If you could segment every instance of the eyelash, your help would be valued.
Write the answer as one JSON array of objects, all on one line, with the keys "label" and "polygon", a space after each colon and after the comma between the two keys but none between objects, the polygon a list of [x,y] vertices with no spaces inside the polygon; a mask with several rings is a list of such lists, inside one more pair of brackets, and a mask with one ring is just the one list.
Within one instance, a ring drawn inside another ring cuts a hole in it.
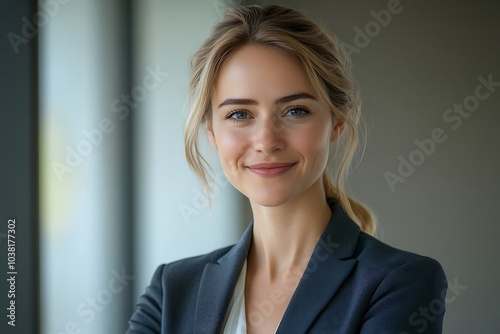
[{"label": "eyelash", "polygon": [[227,113],[225,117],[225,119],[229,120],[233,122],[240,122],[245,120],[247,119],[237,119],[233,118],[234,115],[240,113],[244,113],[248,115],[248,112],[245,111],[241,109],[236,109],[238,110],[233,110]]},{"label": "eyelash", "polygon": [[[303,115],[290,116],[297,119],[307,117],[310,113],[309,109],[303,106],[298,105],[294,106],[288,107],[285,113],[286,116],[290,111],[298,109],[299,110],[303,111]],[[244,121],[248,119],[248,118],[241,119],[237,119],[233,118],[234,115],[239,113],[243,113],[247,115],[248,117],[249,113],[246,111],[241,109],[237,109],[231,111],[226,114],[225,119],[229,120],[236,123]]]},{"label": "eyelash", "polygon": [[311,113],[309,109],[303,106],[297,105],[296,106],[292,106],[286,110],[286,114],[287,114],[291,111],[296,109],[300,110],[304,112],[302,115],[293,116],[291,117],[298,118],[302,118],[306,117]]}]

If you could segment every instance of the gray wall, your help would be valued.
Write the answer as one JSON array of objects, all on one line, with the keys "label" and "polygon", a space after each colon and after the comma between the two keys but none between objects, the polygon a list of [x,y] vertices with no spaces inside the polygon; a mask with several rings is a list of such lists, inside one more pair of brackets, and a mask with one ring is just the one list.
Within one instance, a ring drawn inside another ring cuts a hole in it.
[{"label": "gray wall", "polygon": [[[497,211],[500,195],[500,159],[497,146],[500,141],[500,26],[499,22],[500,2],[496,1],[376,1],[287,1],[288,5],[303,10],[322,23],[344,42],[358,49],[352,55],[353,70],[364,99],[364,113],[369,134],[364,158],[351,176],[352,193],[371,207],[379,218],[379,238],[397,247],[434,257],[442,263],[451,286],[445,320],[445,333],[496,333],[500,327],[496,318],[500,313],[500,266],[499,219]],[[401,169],[403,177],[390,188],[384,174],[388,171],[398,175],[400,156],[417,164],[413,171]],[[385,27],[377,23],[371,11],[386,10],[391,3],[399,3]],[[490,76],[498,84],[490,90],[479,88],[479,99],[475,97],[477,85]],[[425,141],[429,150],[425,153],[416,145],[415,140]],[[464,117],[452,110],[455,104],[464,106]],[[368,25],[369,41],[357,37]],[[435,130],[434,144],[429,143]]]},{"label": "gray wall", "polygon": [[[95,333],[124,333],[131,310],[134,276],[131,262],[130,215],[127,200],[129,179],[127,157],[130,151],[127,130],[131,117],[121,119],[115,110],[123,106],[114,102],[123,94],[131,94],[127,81],[129,68],[125,45],[127,37],[126,0],[99,1],[75,0],[64,3],[47,2],[53,6],[40,7],[40,13],[50,9],[50,18],[39,30],[40,46],[39,58],[40,68],[40,138],[40,196],[41,332],[50,334],[66,332]],[[116,276],[124,277],[118,284]]]}]

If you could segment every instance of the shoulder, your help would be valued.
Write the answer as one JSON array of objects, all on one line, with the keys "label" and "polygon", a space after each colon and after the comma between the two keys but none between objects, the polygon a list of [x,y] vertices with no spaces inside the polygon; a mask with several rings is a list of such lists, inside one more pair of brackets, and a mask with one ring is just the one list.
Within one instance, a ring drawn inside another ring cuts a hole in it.
[{"label": "shoulder", "polygon": [[234,246],[234,245],[229,246],[218,249],[206,254],[186,258],[172,262],[160,265],[157,270],[153,278],[169,284],[175,284],[187,285],[191,284],[193,280],[200,278],[207,263],[214,263],[229,252]]},{"label": "shoulder", "polygon": [[443,269],[439,262],[432,258],[396,248],[389,245],[361,231],[360,234],[354,256],[357,258],[359,264],[363,267],[368,270],[377,268],[378,271],[382,270],[391,271],[400,267],[409,267],[417,269],[423,273],[427,273],[431,274],[436,273],[442,273]]},{"label": "shoulder", "polygon": [[[160,265],[156,270],[149,285],[137,304],[136,310],[130,319],[130,333],[150,333],[149,329],[153,329],[152,333],[160,332],[160,328],[166,332],[189,332],[193,332],[197,307],[205,308],[215,302],[208,300],[206,296],[214,297],[215,288],[220,294],[217,298],[227,297],[239,275],[239,271],[244,262],[251,242],[252,228],[250,224],[239,242],[234,245],[218,249],[203,255],[191,257]],[[208,313],[216,312],[212,310]]]},{"label": "shoulder", "polygon": [[434,300],[443,300],[448,285],[444,271],[440,263],[433,258],[395,248],[365,233],[360,233],[355,255],[357,262],[357,276],[368,291],[371,291],[371,298],[372,302],[392,296],[401,296],[406,295],[405,300],[409,305],[414,300],[413,306],[420,304],[425,305]]},{"label": "shoulder", "polygon": [[411,252],[395,248],[360,230],[360,228],[348,215],[339,203],[335,202],[332,208],[333,213],[332,220],[326,230],[327,234],[323,237],[328,245],[328,238],[332,235],[331,239],[335,241],[337,254],[337,258],[348,258],[356,260],[356,273],[361,274],[363,279],[377,281],[398,268],[404,272],[408,268],[412,268],[419,271],[419,278],[423,275],[431,275],[434,273],[439,273],[441,278],[443,271],[441,265],[434,259]]},{"label": "shoulder", "polygon": [[157,267],[151,279],[148,289],[153,290],[155,295],[174,294],[180,292],[192,291],[196,293],[192,288],[198,286],[193,283],[201,279],[206,264],[217,262],[219,258],[225,255],[225,254],[235,246],[230,246],[221,248],[206,254],[187,258],[168,263],[163,263]]},{"label": "shoulder", "polygon": [[129,321],[129,329],[126,333],[159,333],[161,328],[168,328],[171,330],[182,328],[186,329],[187,324],[192,324],[194,320],[194,315],[193,308],[196,302],[199,292],[200,281],[203,275],[204,269],[207,264],[216,262],[235,246],[228,246],[203,255],[187,258],[158,266],[149,284],[144,293],[140,298],[135,311]]},{"label": "shoulder", "polygon": [[365,301],[366,308],[362,318],[363,330],[370,331],[381,328],[385,328],[398,333],[407,328],[407,333],[419,332],[432,333],[441,332],[443,317],[445,310],[445,298],[448,284],[441,264],[433,258],[395,248],[375,238],[364,233],[360,233],[354,256],[357,260],[356,274],[354,276],[354,285],[362,288],[358,289],[363,296],[358,297]]}]

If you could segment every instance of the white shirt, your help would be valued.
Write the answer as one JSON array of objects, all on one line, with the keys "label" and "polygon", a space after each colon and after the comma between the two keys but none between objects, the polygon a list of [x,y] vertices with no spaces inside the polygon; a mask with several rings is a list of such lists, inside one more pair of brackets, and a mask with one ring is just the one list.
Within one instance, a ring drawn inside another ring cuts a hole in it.
[{"label": "white shirt", "polygon": [[241,271],[232,296],[229,306],[229,314],[224,329],[223,334],[246,334],[246,329],[245,292],[246,271],[247,265],[246,259]]}]

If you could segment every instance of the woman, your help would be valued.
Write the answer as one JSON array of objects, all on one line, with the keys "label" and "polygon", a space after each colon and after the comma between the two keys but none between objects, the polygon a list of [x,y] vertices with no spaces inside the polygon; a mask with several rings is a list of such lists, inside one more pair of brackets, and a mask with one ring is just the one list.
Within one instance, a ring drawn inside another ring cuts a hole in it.
[{"label": "woman", "polygon": [[209,167],[198,150],[198,132],[203,123],[211,143],[218,152],[225,175],[235,188],[249,198],[254,219],[238,244],[208,254],[160,266],[132,316],[128,333],[372,333],[441,332],[445,304],[446,280],[441,266],[432,259],[395,249],[373,238],[374,222],[370,213],[363,205],[347,196],[343,189],[343,182],[358,142],[359,101],[346,65],[335,41],[301,13],[281,6],[241,6],[229,10],[194,57],[190,89],[191,108],[185,131],[186,152],[188,161],[208,190],[210,186]]}]

